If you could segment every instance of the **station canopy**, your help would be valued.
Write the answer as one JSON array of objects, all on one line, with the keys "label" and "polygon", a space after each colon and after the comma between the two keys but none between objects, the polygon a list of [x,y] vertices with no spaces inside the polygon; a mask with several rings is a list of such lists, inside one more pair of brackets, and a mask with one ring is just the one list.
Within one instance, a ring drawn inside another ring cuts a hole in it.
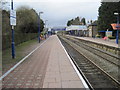
[{"label": "station canopy", "polygon": [[52,27],[51,30],[54,31],[65,31],[66,29],[66,27],[59,26],[57,27]]},{"label": "station canopy", "polygon": [[66,27],[66,31],[76,30],[80,30],[83,31],[88,30],[86,25],[73,25]]}]

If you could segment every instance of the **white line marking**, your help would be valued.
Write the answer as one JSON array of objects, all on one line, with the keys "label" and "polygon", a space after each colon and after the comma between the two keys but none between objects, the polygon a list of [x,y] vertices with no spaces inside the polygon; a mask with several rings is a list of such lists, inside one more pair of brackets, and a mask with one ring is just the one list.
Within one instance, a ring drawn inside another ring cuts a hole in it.
[{"label": "white line marking", "polygon": [[12,71],[17,67],[19,66],[17,65],[19,65],[32,54],[45,43],[49,38],[48,39],[41,44],[41,45],[36,48],[26,56],[15,65],[10,69],[3,75],[0,77],[0,81],[5,77]]},{"label": "white line marking", "polygon": [[82,82],[84,86],[84,87],[88,89],[89,88],[87,84],[79,72],[77,68],[74,64],[67,52],[65,48],[62,44],[60,40],[59,39],[58,37],[58,39],[59,41],[65,52],[71,63],[74,69]]}]

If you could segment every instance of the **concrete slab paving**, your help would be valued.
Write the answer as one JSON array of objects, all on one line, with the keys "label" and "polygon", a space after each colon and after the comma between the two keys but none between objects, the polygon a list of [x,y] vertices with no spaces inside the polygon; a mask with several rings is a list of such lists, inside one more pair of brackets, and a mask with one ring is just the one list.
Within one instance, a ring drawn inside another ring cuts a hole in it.
[{"label": "concrete slab paving", "polygon": [[43,88],[84,88],[84,86],[81,81],[73,67],[63,48],[61,45],[57,36],[53,36],[54,38],[54,40],[53,40],[55,44],[51,47],[51,51],[48,62],[46,73],[43,85]]},{"label": "concrete slab paving", "polygon": [[48,61],[49,55],[51,50],[52,49],[47,46],[48,42],[50,46],[51,44],[52,46],[51,41],[51,40],[49,37],[49,40],[48,40],[38,49],[30,56],[22,63],[9,74],[2,80],[2,85],[3,83],[2,87],[5,88],[42,88],[44,78],[46,71],[46,69]]},{"label": "concrete slab paving", "polygon": [[3,88],[85,88],[77,73],[73,67],[61,44],[57,36],[55,35],[53,35],[39,48],[30,56],[22,63],[9,74],[3,79]]}]

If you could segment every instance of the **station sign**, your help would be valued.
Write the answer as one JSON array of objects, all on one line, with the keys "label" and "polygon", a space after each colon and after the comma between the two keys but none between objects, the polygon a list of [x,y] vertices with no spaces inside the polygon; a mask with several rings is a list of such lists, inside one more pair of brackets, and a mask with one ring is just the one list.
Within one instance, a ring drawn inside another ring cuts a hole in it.
[{"label": "station sign", "polygon": [[111,23],[112,28],[115,30],[120,30],[120,24],[117,24],[113,23],[112,25]]},{"label": "station sign", "polygon": [[10,25],[15,26],[16,26],[16,11],[15,10],[11,10],[10,13]]}]

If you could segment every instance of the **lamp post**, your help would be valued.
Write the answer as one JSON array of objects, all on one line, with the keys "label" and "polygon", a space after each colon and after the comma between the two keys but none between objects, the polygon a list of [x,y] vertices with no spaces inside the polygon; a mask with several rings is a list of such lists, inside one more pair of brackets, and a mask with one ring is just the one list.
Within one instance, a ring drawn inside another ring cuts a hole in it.
[{"label": "lamp post", "polygon": [[45,20],[45,28],[47,31],[47,21],[49,20]]},{"label": "lamp post", "polygon": [[45,20],[45,29],[46,27],[46,22],[49,20]]},{"label": "lamp post", "polygon": [[119,36],[119,13],[115,13],[113,14],[117,16],[117,22],[116,29],[117,27],[116,36],[116,44],[118,44]]},{"label": "lamp post", "polygon": [[47,29],[46,22],[49,20],[45,20],[45,38],[46,40],[46,35]]},{"label": "lamp post", "polygon": [[38,21],[38,40],[40,44],[40,14],[43,14],[43,12],[39,12]]}]

